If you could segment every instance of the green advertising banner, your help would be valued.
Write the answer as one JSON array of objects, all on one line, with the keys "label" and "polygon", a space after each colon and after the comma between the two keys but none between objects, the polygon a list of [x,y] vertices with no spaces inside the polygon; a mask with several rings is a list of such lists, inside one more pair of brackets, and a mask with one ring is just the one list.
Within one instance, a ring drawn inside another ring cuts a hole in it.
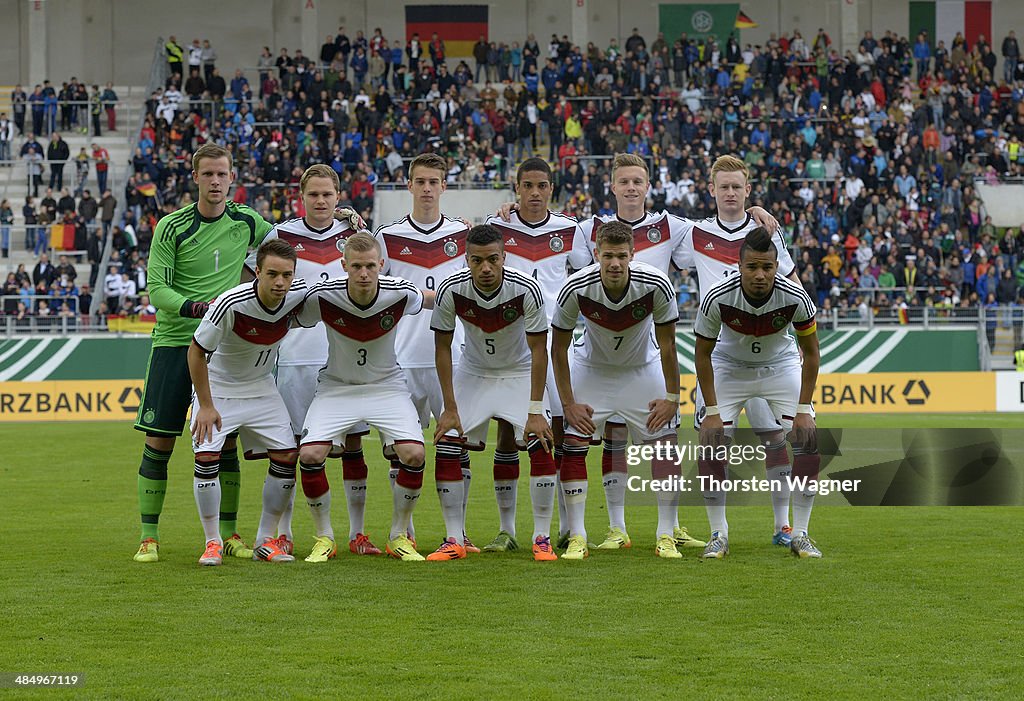
[{"label": "green advertising banner", "polygon": [[734,28],[740,6],[738,2],[729,4],[663,4],[659,6],[659,28],[670,45],[684,33],[690,38],[703,39],[710,35],[714,35],[722,47],[731,33],[739,40],[740,30]]}]

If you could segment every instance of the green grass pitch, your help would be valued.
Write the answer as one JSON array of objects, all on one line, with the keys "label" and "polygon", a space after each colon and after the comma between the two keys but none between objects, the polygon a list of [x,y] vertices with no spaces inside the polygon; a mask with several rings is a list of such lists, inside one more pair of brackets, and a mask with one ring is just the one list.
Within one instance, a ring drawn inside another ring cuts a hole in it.
[{"label": "green grass pitch", "polygon": [[[330,563],[273,565],[231,559],[217,569],[196,566],[203,541],[192,495],[190,454],[183,443],[175,453],[161,529],[161,563],[146,566],[131,562],[138,536],[135,482],[142,438],[125,423],[0,426],[0,516],[3,520],[0,673],[85,673],[85,687],[71,691],[75,698],[385,698],[389,699],[932,698],[1020,698],[1024,619],[1021,593],[1024,507],[855,508],[820,505],[812,517],[812,533],[826,555],[821,561],[801,561],[770,545],[770,504],[729,510],[732,555],[721,562],[702,563],[691,550],[682,561],[661,561],[653,556],[654,507],[626,506],[634,548],[617,552],[595,552],[584,562],[533,563],[528,550],[506,555],[477,555],[456,563],[403,563],[342,553]],[[821,423],[846,426],[1024,426],[1021,416],[824,417]],[[498,530],[488,456],[476,456],[467,531],[481,545]],[[386,473],[375,442],[366,443],[370,474],[366,523],[373,539],[382,547],[391,509]],[[416,517],[419,548],[426,553],[441,540],[442,524],[429,467]],[[254,536],[265,463],[243,463],[242,523],[247,541]],[[593,541],[607,525],[597,465],[600,451],[592,450],[587,524]],[[300,500],[295,517],[298,554],[304,556],[313,542],[310,520]],[[518,524],[522,544],[530,537],[530,508],[526,481],[521,479]],[[703,508],[683,507],[682,520],[698,537],[708,534]],[[341,491],[334,498],[334,526],[341,540],[348,529]],[[331,460],[328,476],[340,486],[340,467]],[[33,692],[0,691],[20,699]]]}]

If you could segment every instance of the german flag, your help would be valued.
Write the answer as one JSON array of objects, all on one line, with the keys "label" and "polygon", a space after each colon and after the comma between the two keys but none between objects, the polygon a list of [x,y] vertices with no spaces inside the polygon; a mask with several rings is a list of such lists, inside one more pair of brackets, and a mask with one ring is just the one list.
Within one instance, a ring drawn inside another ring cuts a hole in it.
[{"label": "german flag", "polygon": [[75,250],[75,235],[76,227],[73,225],[55,224],[50,227],[50,248],[60,250]]},{"label": "german flag", "polygon": [[741,29],[758,28],[758,24],[752,20],[742,11],[738,11],[737,17],[735,21],[734,28]]},{"label": "german flag", "polygon": [[151,182],[145,182],[138,185],[136,189],[137,189],[139,193],[146,197],[155,197],[157,190],[155,183]]},{"label": "german flag", "polygon": [[482,34],[488,40],[488,5],[410,5],[405,7],[406,29],[406,41],[410,40],[416,32],[423,47],[424,57],[429,60],[429,52],[428,45],[432,34],[436,32],[445,44],[446,57],[471,57],[473,46]]}]

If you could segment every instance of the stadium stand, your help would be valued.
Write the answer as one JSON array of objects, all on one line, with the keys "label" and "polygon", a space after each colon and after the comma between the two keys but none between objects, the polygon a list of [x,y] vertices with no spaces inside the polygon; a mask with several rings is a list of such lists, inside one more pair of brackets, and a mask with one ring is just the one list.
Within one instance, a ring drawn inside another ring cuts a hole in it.
[{"label": "stadium stand", "polygon": [[[772,209],[790,233],[803,284],[826,314],[845,319],[913,321],[926,306],[939,315],[977,317],[978,308],[999,309],[997,326],[1016,329],[1002,341],[1017,346],[1024,289],[1024,227],[997,230],[987,215],[975,184],[1016,181],[1024,174],[1024,64],[1006,58],[999,74],[994,49],[982,39],[969,46],[962,36],[939,37],[934,50],[922,39],[866,32],[856,52],[840,55],[824,31],[807,41],[796,31],[760,46],[659,36],[649,43],[637,32],[603,49],[592,43],[582,48],[554,35],[543,46],[532,34],[519,43],[492,42],[474,48],[474,60],[430,62],[425,46],[359,34],[324,42],[317,59],[265,48],[253,66],[230,70],[226,79],[213,64],[175,72],[145,102],[145,115],[123,187],[116,194],[125,215],[102,226],[93,243],[77,191],[55,211],[67,209],[79,242],[101,244],[107,230],[114,238],[116,271],[90,270],[92,290],[103,284],[108,313],[145,290],[145,257],[156,220],[191,199],[190,151],[209,140],[225,144],[235,153],[239,178],[234,196],[276,222],[299,214],[298,177],[310,163],[327,162],[342,177],[343,201],[372,223],[374,189],[403,181],[405,163],[420,151],[437,151],[449,160],[449,183],[483,187],[507,181],[517,162],[536,154],[557,165],[555,202],[567,213],[581,218],[614,210],[608,173],[611,155],[624,150],[647,158],[652,166],[650,207],[697,219],[714,214],[705,179],[715,156],[737,152],[755,175],[751,200]],[[74,129],[87,117],[61,98],[74,94],[69,84],[49,99],[47,117]],[[27,314],[40,314],[40,297],[56,297],[68,286],[57,279],[46,291],[14,275]],[[26,215],[14,199],[0,214],[3,229]],[[692,306],[694,282],[680,279],[681,305]],[[23,242],[38,255],[51,243],[45,236]],[[1002,56],[1014,55],[1012,32],[999,47]],[[24,139],[16,134],[12,158],[27,152]],[[48,308],[62,309],[61,299],[48,299]]]}]

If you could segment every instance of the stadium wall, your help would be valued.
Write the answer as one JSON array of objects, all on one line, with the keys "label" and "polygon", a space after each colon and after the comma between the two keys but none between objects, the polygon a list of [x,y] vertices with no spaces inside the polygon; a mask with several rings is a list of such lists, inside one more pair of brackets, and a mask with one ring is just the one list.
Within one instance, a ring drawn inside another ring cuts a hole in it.
[{"label": "stadium wall", "polygon": [[[146,83],[155,38],[174,34],[184,47],[194,38],[209,38],[218,53],[218,65],[227,79],[236,67],[254,67],[261,45],[269,45],[273,50],[302,48],[306,56],[317,57],[323,37],[346,25],[351,36],[357,28],[369,34],[379,25],[388,39],[404,38],[404,0],[273,0],[262,2],[222,0],[214,6],[193,0],[170,3],[151,0],[118,3],[113,0],[40,0],[46,19],[46,74],[56,83],[74,75],[86,81],[136,85]],[[593,41],[604,49],[613,35],[622,40],[636,26],[649,43],[656,37],[660,4],[655,0],[584,0],[585,21],[576,22],[577,34],[573,34],[575,3],[562,0],[526,0],[522,2],[475,1],[488,6],[490,39],[521,42],[531,31],[544,46],[551,33],[568,34],[576,41]],[[843,14],[843,0],[754,2],[740,2],[741,9],[760,26],[741,31],[741,42],[764,43],[772,33],[799,31],[810,41],[821,26],[839,47],[844,35],[842,17],[855,16],[856,28],[846,27],[845,37],[860,37],[867,28],[882,34],[887,28],[904,35],[908,30],[908,1],[856,0],[856,12]],[[30,40],[28,19],[34,3],[23,0],[0,0],[0,84],[28,83]],[[992,26],[997,48],[1007,29],[1024,27],[1024,3],[1017,0],[992,0]],[[474,0],[432,0],[413,4],[466,4]],[[730,4],[724,0],[705,0],[705,4]]]},{"label": "stadium wall", "polygon": [[[470,224],[480,224],[497,211],[500,206],[514,199],[514,194],[508,189],[492,189],[450,189],[445,192],[443,214],[467,219]],[[406,189],[389,190],[377,189],[374,198],[375,221],[380,225],[395,221],[407,215],[409,210],[409,195]]]}]

